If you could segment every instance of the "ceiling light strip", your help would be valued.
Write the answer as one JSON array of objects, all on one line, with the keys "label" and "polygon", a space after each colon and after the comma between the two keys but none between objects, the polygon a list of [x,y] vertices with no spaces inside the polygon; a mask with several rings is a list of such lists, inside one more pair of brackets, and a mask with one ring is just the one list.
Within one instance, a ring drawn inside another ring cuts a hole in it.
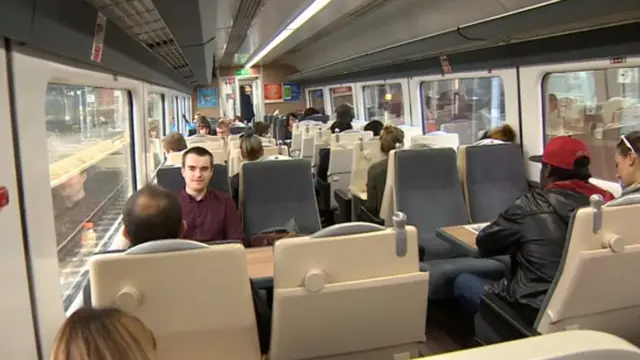
[{"label": "ceiling light strip", "polygon": [[332,0],[314,0],[312,4],[309,6],[290,23],[270,42],[256,55],[244,65],[247,69],[251,67],[265,56],[305,23],[312,17],[324,8]]}]

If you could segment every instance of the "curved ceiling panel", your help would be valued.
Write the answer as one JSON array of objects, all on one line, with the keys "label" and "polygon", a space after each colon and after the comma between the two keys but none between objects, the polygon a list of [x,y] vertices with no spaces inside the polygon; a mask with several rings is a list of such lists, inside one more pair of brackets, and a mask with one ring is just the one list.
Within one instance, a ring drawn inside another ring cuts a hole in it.
[{"label": "curved ceiling panel", "polygon": [[312,0],[269,0],[264,5],[261,11],[256,17],[250,29],[244,42],[236,54],[234,61],[234,65],[243,65],[252,54],[265,46],[291,21],[302,11],[311,4]]},{"label": "curved ceiling panel", "polygon": [[348,26],[314,43],[309,47],[285,54],[287,61],[301,70],[306,70],[364,54],[452,29],[462,25],[501,15],[517,9],[545,2],[545,0],[519,0],[515,1],[475,0],[471,8],[468,0],[404,0],[402,1],[388,1],[374,11],[356,19]]},{"label": "curved ceiling panel", "polygon": [[383,5],[387,0],[334,0],[327,5],[322,10],[307,21],[304,25],[294,32],[282,43],[265,56],[262,62],[269,63],[293,48],[301,46],[310,46],[309,42],[313,41],[318,38],[325,37],[336,31],[349,25],[355,18],[363,16],[372,11],[379,6]]}]

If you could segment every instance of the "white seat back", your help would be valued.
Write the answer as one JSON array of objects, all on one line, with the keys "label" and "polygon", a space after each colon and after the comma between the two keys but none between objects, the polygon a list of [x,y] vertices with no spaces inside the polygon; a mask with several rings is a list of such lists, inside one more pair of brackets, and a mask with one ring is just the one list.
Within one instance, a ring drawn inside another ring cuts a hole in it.
[{"label": "white seat back", "polygon": [[371,165],[385,158],[380,148],[380,142],[378,138],[373,138],[367,141],[362,140],[353,146],[353,152],[352,169],[349,188],[350,192],[357,195],[361,198],[366,199],[366,190],[368,170]]},{"label": "white seat back", "polygon": [[507,353],[509,359],[528,360],[582,360],[586,359],[631,360],[640,359],[640,350],[636,347],[624,340],[609,334],[594,331],[576,330],[547,335],[538,336],[487,346],[422,358],[422,360],[492,360],[505,358]]},{"label": "white seat back", "polygon": [[238,244],[218,245],[210,247],[203,244],[182,240],[160,240],[131,249],[128,254],[106,254],[92,257],[89,264],[93,305],[97,307],[115,306],[140,318],[156,335],[159,359],[261,359],[256,322],[244,247]]},{"label": "white seat back", "polygon": [[[407,352],[416,357],[424,337],[429,281],[429,274],[419,270],[418,259],[417,233],[415,228],[403,225],[401,213],[397,227],[386,229],[376,225],[363,223],[340,224],[320,231],[309,237],[279,240],[274,247],[275,260],[273,320],[270,355],[271,360],[292,359],[354,359],[374,359],[393,358],[393,354]],[[362,251],[366,247],[367,257],[362,258]],[[303,322],[300,317],[302,313],[305,318]]]},{"label": "white seat back", "polygon": [[640,197],[623,197],[603,206],[602,198],[595,194],[591,200],[591,207],[583,208],[575,213],[570,225],[564,255],[555,279],[548,293],[536,323],[539,332],[548,333],[577,328],[601,331],[619,336],[636,345],[640,345],[640,290],[632,279],[634,275],[640,273],[640,239],[635,222],[640,215]]}]

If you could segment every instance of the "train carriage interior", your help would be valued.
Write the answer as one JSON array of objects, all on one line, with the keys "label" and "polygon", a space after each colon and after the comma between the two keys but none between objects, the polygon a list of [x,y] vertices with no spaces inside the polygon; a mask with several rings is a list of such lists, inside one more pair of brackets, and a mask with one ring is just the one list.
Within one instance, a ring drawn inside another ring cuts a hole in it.
[{"label": "train carriage interior", "polygon": [[[0,359],[102,360],[179,359],[297,360],[520,359],[640,359],[640,289],[632,280],[640,267],[640,228],[634,225],[640,211],[640,28],[640,2],[633,0],[1,0],[0,5],[0,159],[0,287]],[[133,232],[127,225],[142,216],[142,199],[164,195],[151,212],[174,206],[180,217],[146,219],[147,230]],[[111,329],[131,327],[130,317],[147,330],[153,341],[147,350],[132,329],[111,339],[106,321],[122,321]],[[175,236],[158,235],[175,218]],[[193,183],[203,183],[200,198],[193,195]],[[202,166],[188,160],[209,156]]]}]

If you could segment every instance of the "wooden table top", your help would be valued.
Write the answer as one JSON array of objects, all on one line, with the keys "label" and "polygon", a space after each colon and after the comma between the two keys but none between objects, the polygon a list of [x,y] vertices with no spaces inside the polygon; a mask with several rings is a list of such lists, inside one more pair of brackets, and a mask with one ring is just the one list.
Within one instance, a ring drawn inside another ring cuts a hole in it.
[{"label": "wooden table top", "polygon": [[251,248],[246,249],[247,262],[248,266],[248,271],[250,278],[254,279],[263,278],[272,278],[274,271],[274,260],[273,247],[269,246],[265,246],[267,247]]},{"label": "wooden table top", "polygon": [[458,226],[453,226],[441,228],[440,230],[455,238],[469,247],[473,249],[477,249],[476,242],[476,238],[477,234],[467,228],[463,224]]}]

